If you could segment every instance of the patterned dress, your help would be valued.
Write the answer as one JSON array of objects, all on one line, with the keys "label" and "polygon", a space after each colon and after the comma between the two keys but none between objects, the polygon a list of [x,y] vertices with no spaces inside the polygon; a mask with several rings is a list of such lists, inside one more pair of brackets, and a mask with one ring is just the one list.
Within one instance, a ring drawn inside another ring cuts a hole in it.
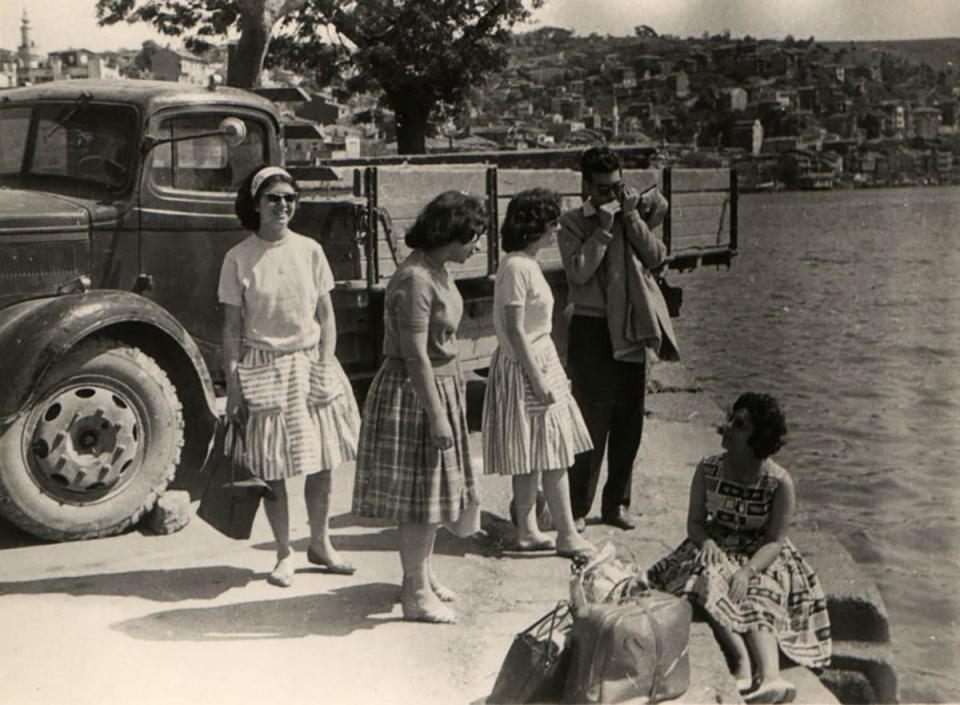
[{"label": "patterned dress", "polygon": [[786,471],[768,458],[758,481],[749,485],[721,478],[723,455],[704,458],[700,463],[706,486],[707,533],[725,553],[728,559],[710,567],[701,562],[699,548],[689,539],[651,568],[648,574],[652,585],[679,596],[684,595],[702,607],[718,623],[738,633],[760,630],[774,631],[782,651],[795,662],[808,667],[821,668],[829,665],[832,647],[826,599],[815,572],[788,538],[784,539],[780,555],[764,570],[751,578],[745,597],[737,604],[728,598],[729,582],[734,574],[763,544],[774,495]]}]

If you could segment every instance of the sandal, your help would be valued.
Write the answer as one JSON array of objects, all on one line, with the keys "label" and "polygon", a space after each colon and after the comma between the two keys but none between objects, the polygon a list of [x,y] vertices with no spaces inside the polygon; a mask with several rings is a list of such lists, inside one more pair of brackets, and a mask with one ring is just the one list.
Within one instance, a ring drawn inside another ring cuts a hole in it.
[{"label": "sandal", "polygon": [[308,548],[307,553],[307,559],[310,563],[326,569],[322,572],[333,574],[342,575],[352,575],[356,572],[356,568],[352,564],[345,562],[333,563],[316,553],[312,548]]},{"label": "sandal", "polygon": [[796,696],[796,690],[795,685],[779,677],[777,680],[764,684],[760,684],[758,688],[744,696],[744,701],[751,704],[756,703],[770,704],[789,703],[793,701]]},{"label": "sandal", "polygon": [[454,624],[458,623],[458,618],[455,612],[450,608],[442,604],[436,608],[426,608],[417,604],[408,602],[407,600],[401,599],[401,606],[404,621],[424,622],[434,624]]},{"label": "sandal", "polygon": [[272,572],[267,577],[268,584],[279,587],[290,587],[292,583],[294,571],[291,556],[287,555],[284,559],[279,559]]}]

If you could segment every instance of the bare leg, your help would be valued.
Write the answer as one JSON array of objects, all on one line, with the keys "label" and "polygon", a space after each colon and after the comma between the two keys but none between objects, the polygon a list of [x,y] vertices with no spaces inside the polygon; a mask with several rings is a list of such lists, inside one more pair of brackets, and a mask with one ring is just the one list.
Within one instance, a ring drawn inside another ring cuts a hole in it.
[{"label": "bare leg", "polygon": [[399,528],[400,544],[400,555],[403,571],[403,581],[401,591],[401,606],[405,620],[441,623],[454,623],[458,620],[454,612],[440,601],[430,585],[430,559],[433,549],[435,536],[438,524],[428,524],[402,523]]},{"label": "bare leg", "polygon": [[537,523],[536,510],[536,502],[540,476],[539,472],[511,476],[517,517],[517,548],[531,547],[542,544],[545,548],[547,543],[551,543],[546,535],[541,532]]},{"label": "bare leg", "polygon": [[737,682],[738,689],[742,691],[750,687],[753,677],[750,654],[743,636],[715,622],[713,626],[722,646],[727,653],[732,655],[733,663],[732,673]]},{"label": "bare leg", "polygon": [[779,647],[774,632],[756,630],[749,632],[746,636],[747,643],[751,650],[758,667],[759,676],[757,688],[747,695],[747,701],[757,703],[778,703],[791,701],[795,696],[795,686],[781,677],[779,669]]},{"label": "bare leg", "polygon": [[273,493],[273,499],[264,498],[264,507],[277,547],[277,562],[268,579],[268,583],[282,587],[288,587],[292,584],[293,572],[292,549],[290,543],[288,500],[285,480],[267,481]]},{"label": "bare leg", "polygon": [[308,550],[308,561],[326,567],[337,573],[354,573],[354,567],[346,562],[332,545],[329,532],[330,496],[332,479],[330,469],[307,475],[305,483],[304,494],[310,529],[311,541]]},{"label": "bare leg", "polygon": [[572,513],[569,486],[566,468],[542,472],[544,493],[552,516],[557,528],[557,549],[566,552],[589,552],[595,550],[594,546],[580,535],[576,530]]},{"label": "bare leg", "polygon": [[431,588],[438,598],[443,602],[452,602],[456,600],[457,595],[455,591],[440,582],[434,569],[432,553],[428,559],[428,575]]}]

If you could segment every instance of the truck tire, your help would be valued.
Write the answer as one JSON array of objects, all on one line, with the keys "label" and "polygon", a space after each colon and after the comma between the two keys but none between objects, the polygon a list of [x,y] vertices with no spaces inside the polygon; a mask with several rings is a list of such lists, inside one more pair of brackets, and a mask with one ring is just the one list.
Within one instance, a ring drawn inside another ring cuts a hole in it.
[{"label": "truck tire", "polygon": [[141,350],[120,341],[100,338],[87,340],[65,355],[41,380],[35,400],[0,437],[0,513],[17,526],[38,537],[56,540],[78,540],[116,534],[133,525],[153,504],[175,475],[184,441],[183,409],[172,382],[158,364]]}]

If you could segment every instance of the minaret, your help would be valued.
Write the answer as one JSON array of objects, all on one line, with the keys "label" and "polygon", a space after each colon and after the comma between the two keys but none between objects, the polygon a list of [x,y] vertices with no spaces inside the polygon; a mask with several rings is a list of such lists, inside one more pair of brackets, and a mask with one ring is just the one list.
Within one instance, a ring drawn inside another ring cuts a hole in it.
[{"label": "minaret", "polygon": [[38,67],[39,58],[36,53],[36,43],[30,37],[31,28],[26,8],[24,8],[21,24],[21,44],[18,49],[18,54],[20,62],[20,67],[24,69],[32,69]]}]

